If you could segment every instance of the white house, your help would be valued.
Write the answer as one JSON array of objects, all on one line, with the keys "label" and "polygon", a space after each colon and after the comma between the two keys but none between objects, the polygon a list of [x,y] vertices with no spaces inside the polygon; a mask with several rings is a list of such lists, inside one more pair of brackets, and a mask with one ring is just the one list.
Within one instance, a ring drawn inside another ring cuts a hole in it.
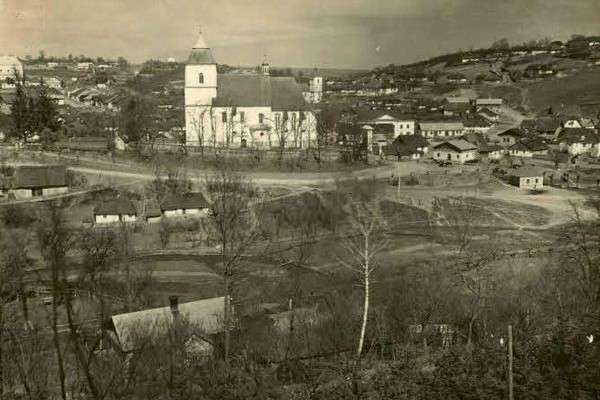
[{"label": "white house", "polygon": [[16,167],[13,176],[9,179],[5,180],[2,190],[5,193],[12,193],[16,199],[24,199],[34,197],[52,196],[68,192],[68,186],[65,167],[60,165],[23,165]]},{"label": "white house", "polygon": [[269,148],[274,147],[285,147],[308,148],[316,143],[316,119],[302,95],[302,88],[293,77],[274,77],[269,75],[269,64],[265,62],[261,65],[261,72],[257,74],[217,74],[217,64],[201,33],[191,52],[185,68],[185,98],[186,142],[189,146],[197,145],[202,141],[205,145],[218,146],[251,147]]},{"label": "white house", "polygon": [[557,141],[559,145],[559,150],[566,151],[571,155],[588,154],[593,157],[600,157],[600,137],[594,130],[582,128],[568,128],[562,130],[559,135]]},{"label": "white house", "polygon": [[323,78],[320,76],[315,76],[310,79],[307,88],[302,92],[306,102],[313,104],[320,103],[322,99],[323,95]]},{"label": "white house", "polygon": [[13,56],[0,56],[0,81],[5,82],[7,78],[10,79],[15,79],[15,72],[19,77],[23,77],[23,65],[21,61],[17,57]]},{"label": "white house", "polygon": [[522,167],[509,173],[509,182],[513,185],[523,189],[542,189],[544,184],[544,176],[543,172],[535,168],[526,167]]},{"label": "white house", "polygon": [[93,212],[94,222],[97,224],[107,224],[121,222],[135,222],[137,219],[137,211],[135,206],[132,201],[125,197],[121,196],[114,199],[102,202],[94,208]]},{"label": "white house", "polygon": [[393,126],[394,137],[409,135],[415,135],[415,130],[416,120],[395,111],[387,110],[367,110],[359,113],[358,120],[359,124],[375,126],[380,125],[388,125]]},{"label": "white house", "polygon": [[463,139],[455,139],[443,142],[434,146],[432,151],[434,160],[439,161],[444,161],[462,164],[466,162],[476,160],[477,158],[477,146]]},{"label": "white house", "polygon": [[90,62],[78,62],[76,66],[77,70],[84,70],[86,71],[91,69],[94,67],[94,63]]},{"label": "white house", "polygon": [[209,204],[201,193],[192,192],[180,195],[176,194],[171,194],[166,197],[161,204],[161,212],[164,217],[185,216],[191,215],[196,216],[206,215],[209,210]]},{"label": "white house", "polygon": [[461,122],[457,122],[438,121],[434,122],[419,122],[419,128],[422,136],[430,138],[437,137],[451,137],[462,136],[464,133],[464,124]]},{"label": "white house", "polygon": [[498,111],[503,104],[503,99],[499,98],[478,98],[474,100],[474,104],[478,109],[484,107],[489,109],[493,111]]}]

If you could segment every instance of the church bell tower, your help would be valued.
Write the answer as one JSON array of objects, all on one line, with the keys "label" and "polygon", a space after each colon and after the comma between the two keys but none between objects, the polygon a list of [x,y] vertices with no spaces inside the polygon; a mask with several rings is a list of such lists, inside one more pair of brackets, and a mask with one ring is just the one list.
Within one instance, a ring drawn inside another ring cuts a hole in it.
[{"label": "church bell tower", "polygon": [[210,49],[207,45],[200,30],[198,39],[191,52],[186,64],[185,71],[185,95],[186,143],[190,145],[198,144],[200,135],[202,135],[205,143],[208,142],[211,127],[209,111],[213,100],[217,95],[217,65],[213,57]]}]

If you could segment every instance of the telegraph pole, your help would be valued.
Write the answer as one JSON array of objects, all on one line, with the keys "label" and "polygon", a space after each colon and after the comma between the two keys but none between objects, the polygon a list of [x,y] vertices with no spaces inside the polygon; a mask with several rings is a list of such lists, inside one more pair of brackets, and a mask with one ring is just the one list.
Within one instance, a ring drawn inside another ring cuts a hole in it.
[{"label": "telegraph pole", "polygon": [[508,325],[508,400],[514,400],[513,386],[513,344],[512,325]]},{"label": "telegraph pole", "polygon": [[398,178],[397,185],[397,194],[399,200],[400,192],[400,186],[401,182],[400,171],[400,162],[401,161],[397,160],[397,180]]}]

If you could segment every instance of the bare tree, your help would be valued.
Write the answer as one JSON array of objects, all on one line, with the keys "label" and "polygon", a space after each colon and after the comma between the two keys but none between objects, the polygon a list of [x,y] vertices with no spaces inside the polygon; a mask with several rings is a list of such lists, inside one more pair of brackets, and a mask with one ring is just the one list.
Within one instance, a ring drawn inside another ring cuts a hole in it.
[{"label": "bare tree", "polygon": [[43,216],[43,222],[40,222],[38,229],[38,237],[40,248],[47,264],[50,275],[50,280],[52,296],[51,323],[51,327],[53,334],[53,342],[57,359],[58,377],[62,399],[67,400],[65,354],[60,338],[60,334],[58,326],[59,318],[58,304],[64,300],[64,295],[66,287],[64,286],[67,281],[66,260],[67,253],[72,247],[74,241],[72,233],[65,222],[61,205],[54,202],[48,204],[46,212]]},{"label": "bare tree", "polygon": [[345,258],[339,257],[340,263],[358,277],[359,283],[363,289],[364,293],[364,299],[362,311],[362,319],[356,352],[356,358],[358,363],[361,359],[369,316],[370,297],[373,275],[377,267],[377,262],[376,258],[381,251],[387,246],[387,240],[384,235],[383,226],[377,212],[372,209],[362,202],[350,204],[350,217],[352,229],[350,234],[342,240],[342,246],[347,255]]},{"label": "bare tree", "polygon": [[221,260],[221,266],[220,273],[223,278],[225,296],[224,305],[224,328],[225,334],[224,353],[225,363],[228,364],[230,354],[230,332],[232,323],[231,302],[235,289],[235,284],[242,274],[242,259],[251,248],[251,245],[261,236],[260,225],[260,220],[257,214],[259,207],[255,204],[256,196],[256,190],[250,181],[242,175],[229,170],[224,166],[215,175],[206,177],[205,185],[211,205],[211,218],[215,233]]}]

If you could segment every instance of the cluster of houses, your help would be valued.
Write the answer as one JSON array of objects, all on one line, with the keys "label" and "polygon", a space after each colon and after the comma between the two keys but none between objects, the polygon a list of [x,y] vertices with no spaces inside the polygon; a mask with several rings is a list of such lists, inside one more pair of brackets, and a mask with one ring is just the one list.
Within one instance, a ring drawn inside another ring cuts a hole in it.
[{"label": "cluster of houses", "polygon": [[[418,159],[425,155],[430,149],[430,141],[435,142],[446,139],[458,139],[467,134],[485,134],[495,123],[500,118],[498,112],[504,103],[502,99],[483,98],[473,99],[457,97],[449,97],[442,106],[443,114],[438,117],[410,115],[394,110],[373,110],[369,109],[353,111],[354,115],[347,117],[345,121],[336,126],[339,144],[366,144],[369,153],[386,158],[395,157],[413,159]],[[469,155],[451,157],[453,162],[465,162],[478,159]]]},{"label": "cluster of houses", "polygon": [[125,196],[119,196],[107,201],[103,201],[94,208],[93,213],[93,223],[97,225],[120,223],[132,223],[143,221],[151,223],[158,222],[163,218],[186,217],[186,216],[199,217],[207,215],[209,210],[209,204],[201,192],[190,192],[183,194],[170,194],[166,196],[160,204],[151,203],[145,204],[142,210],[138,209],[132,200]]},{"label": "cluster of houses", "polygon": [[86,106],[114,111],[119,111],[126,98],[125,96],[119,93],[109,90],[105,87],[81,87],[68,92],[68,97]]}]

